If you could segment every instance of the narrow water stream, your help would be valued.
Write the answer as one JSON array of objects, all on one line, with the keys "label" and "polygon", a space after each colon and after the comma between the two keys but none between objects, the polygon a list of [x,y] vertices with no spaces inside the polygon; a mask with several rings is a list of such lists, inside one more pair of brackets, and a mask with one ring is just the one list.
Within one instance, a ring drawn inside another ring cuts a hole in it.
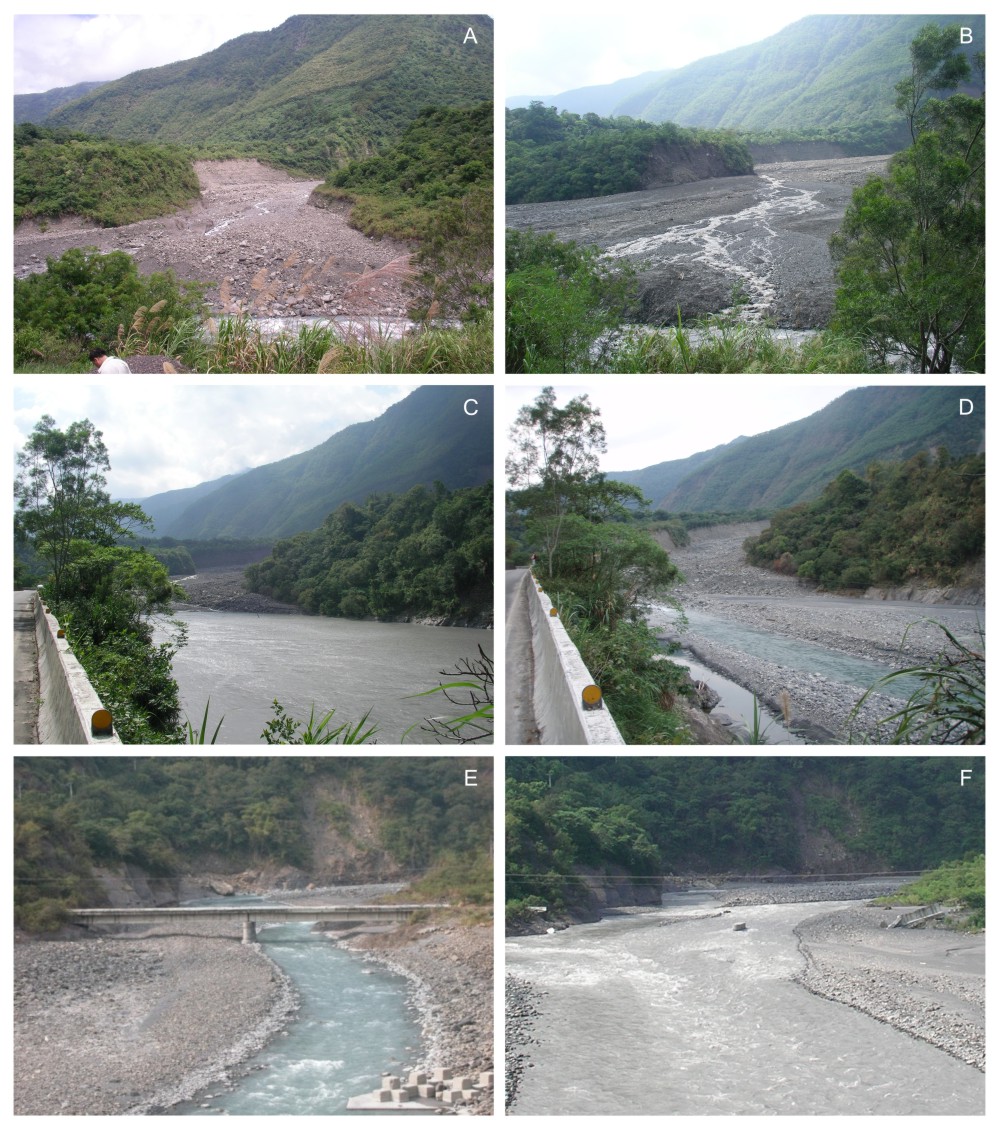
[{"label": "narrow water stream", "polygon": [[[326,934],[312,931],[311,923],[258,926],[258,939],[267,954],[292,980],[302,1002],[297,1018],[249,1063],[250,1070],[231,1090],[213,1091],[174,1109],[175,1114],[202,1115],[209,1111],[233,1115],[345,1115],[347,1099],[379,1087],[381,1074],[416,1062],[420,1054],[420,1028],[407,1002],[407,980],[334,945]],[[242,902],[268,903],[260,897],[227,898],[226,905]],[[194,903],[215,905],[216,899]]]}]

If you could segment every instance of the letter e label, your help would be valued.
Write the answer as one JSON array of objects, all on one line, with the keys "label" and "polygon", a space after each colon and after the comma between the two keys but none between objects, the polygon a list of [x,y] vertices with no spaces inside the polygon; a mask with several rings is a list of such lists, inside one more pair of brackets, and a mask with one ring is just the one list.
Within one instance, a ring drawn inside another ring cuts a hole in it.
[{"label": "letter e label", "polygon": [[477,786],[476,775],[477,777],[477,769],[470,769],[465,771],[465,786]]}]

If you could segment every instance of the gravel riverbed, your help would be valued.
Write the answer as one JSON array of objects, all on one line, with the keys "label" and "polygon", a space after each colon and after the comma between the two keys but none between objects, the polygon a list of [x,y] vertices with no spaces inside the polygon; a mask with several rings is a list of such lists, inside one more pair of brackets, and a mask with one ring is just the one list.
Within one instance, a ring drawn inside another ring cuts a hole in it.
[{"label": "gravel riverbed", "polygon": [[240,1067],[292,1018],[298,1003],[288,978],[255,946],[244,946],[233,928],[201,921],[183,925],[189,934],[126,935],[65,941],[30,941],[15,943],[14,1010],[14,1113],[42,1115],[154,1114],[190,1097],[209,1084],[227,1083],[240,1073]]},{"label": "gravel riverbed", "polygon": [[[380,935],[361,936],[347,941],[345,945],[407,977],[412,985],[411,999],[423,1026],[424,1056],[412,1066],[429,1069],[449,1067],[456,1076],[493,1071],[493,931],[491,922],[471,926],[451,923],[437,924],[415,924]],[[492,1114],[492,1092],[482,1092],[472,1108],[474,1114]]]},{"label": "gravel riverbed", "polygon": [[630,260],[640,274],[641,321],[674,324],[680,308],[685,322],[694,317],[730,309],[734,287],[741,289],[750,303],[744,313],[755,319],[766,316],[783,328],[806,329],[825,326],[832,312],[835,286],[827,238],[838,229],[855,186],[886,168],[887,156],[868,156],[757,165],[754,175],[714,178],[604,197],[511,206],[507,210],[507,226],[554,233],[557,238],[595,246],[612,255]]},{"label": "gravel riverbed", "polygon": [[[982,605],[926,604],[915,599],[890,601],[822,595],[796,579],[747,565],[741,544],[767,526],[767,522],[757,522],[692,531],[689,545],[677,549],[667,537],[662,543],[686,580],[675,592],[684,607],[772,635],[815,644],[829,650],[879,663],[884,673],[928,660],[949,645],[934,619],[944,623],[964,642],[977,646],[976,627],[985,618]],[[750,691],[779,716],[785,694],[790,703],[793,728],[802,732],[809,742],[834,742],[849,739],[876,739],[879,720],[898,707],[898,700],[884,693],[873,693],[853,720],[850,713],[865,690],[821,674],[765,658],[700,633],[695,624],[678,635],[671,614],[654,610],[648,621],[666,638],[674,638],[704,663]],[[934,592],[932,597],[960,597],[960,592]]]},{"label": "gravel riverbed", "polygon": [[346,224],[349,205],[338,201],[323,209],[310,204],[311,193],[319,182],[296,179],[251,159],[195,162],[201,190],[199,200],[172,215],[115,228],[101,228],[74,217],[42,225],[28,220],[14,232],[14,274],[21,278],[45,269],[46,257],[58,257],[71,248],[92,246],[105,253],[121,249],[132,256],[143,274],[171,269],[180,278],[209,284],[207,299],[216,315],[245,313],[263,318],[315,316],[387,319],[405,318],[408,299],[403,285],[411,275],[408,246],[395,240],[370,238]]},{"label": "gravel riverbed", "polygon": [[[886,877],[883,881],[781,883],[715,890],[720,910],[757,905],[857,900],[857,904],[828,911],[802,909],[802,921],[793,929],[803,965],[794,980],[811,993],[848,1006],[984,1071],[984,937],[938,927],[888,928],[888,924],[913,906],[887,907],[863,903],[874,896],[889,896],[899,888],[899,880]],[[532,1068],[531,1048],[545,1037],[545,992],[529,981],[509,975],[506,984],[506,1107],[514,1105],[525,1070]],[[698,918],[689,912],[663,915],[662,926]]]}]

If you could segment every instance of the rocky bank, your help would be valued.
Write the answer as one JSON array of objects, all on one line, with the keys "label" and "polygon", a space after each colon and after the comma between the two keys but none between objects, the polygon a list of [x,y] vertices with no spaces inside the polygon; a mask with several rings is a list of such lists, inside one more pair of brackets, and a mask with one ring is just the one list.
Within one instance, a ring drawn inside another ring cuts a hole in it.
[{"label": "rocky bank", "polygon": [[[676,547],[665,532],[656,535],[685,578],[675,592],[684,607],[778,637],[785,637],[877,663],[884,673],[930,660],[950,647],[937,621],[944,624],[967,645],[978,646],[977,627],[983,616],[980,587],[948,591],[946,605],[924,603],[914,589],[909,600],[862,599],[819,594],[807,583],[746,564],[742,543],[766,527],[766,521],[693,530],[688,546]],[[672,613],[658,608],[648,618],[663,639],[677,641],[701,661],[747,689],[779,716],[785,700],[789,701],[793,725],[811,743],[877,738],[879,721],[898,707],[897,689],[872,694],[856,716],[850,716],[864,689],[809,670],[771,660],[707,635],[695,625],[678,631]]]}]

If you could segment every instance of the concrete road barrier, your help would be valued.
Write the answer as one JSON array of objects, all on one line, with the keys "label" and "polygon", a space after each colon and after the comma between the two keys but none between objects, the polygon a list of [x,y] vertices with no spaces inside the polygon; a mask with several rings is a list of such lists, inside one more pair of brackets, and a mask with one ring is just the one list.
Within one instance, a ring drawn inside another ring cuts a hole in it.
[{"label": "concrete road barrier", "polygon": [[586,710],[583,706],[583,690],[593,684],[593,679],[558,616],[552,614],[553,606],[547,595],[540,591],[533,577],[529,577],[527,598],[531,624],[534,670],[533,700],[535,717],[540,731],[542,744],[621,744],[625,743],[606,705],[598,709]]},{"label": "concrete road barrier", "polygon": [[45,610],[40,597],[34,597],[34,613],[38,654],[41,705],[39,710],[38,735],[40,744],[117,744],[122,743],[110,723],[111,718],[65,638],[57,636],[60,628],[57,619]]}]

